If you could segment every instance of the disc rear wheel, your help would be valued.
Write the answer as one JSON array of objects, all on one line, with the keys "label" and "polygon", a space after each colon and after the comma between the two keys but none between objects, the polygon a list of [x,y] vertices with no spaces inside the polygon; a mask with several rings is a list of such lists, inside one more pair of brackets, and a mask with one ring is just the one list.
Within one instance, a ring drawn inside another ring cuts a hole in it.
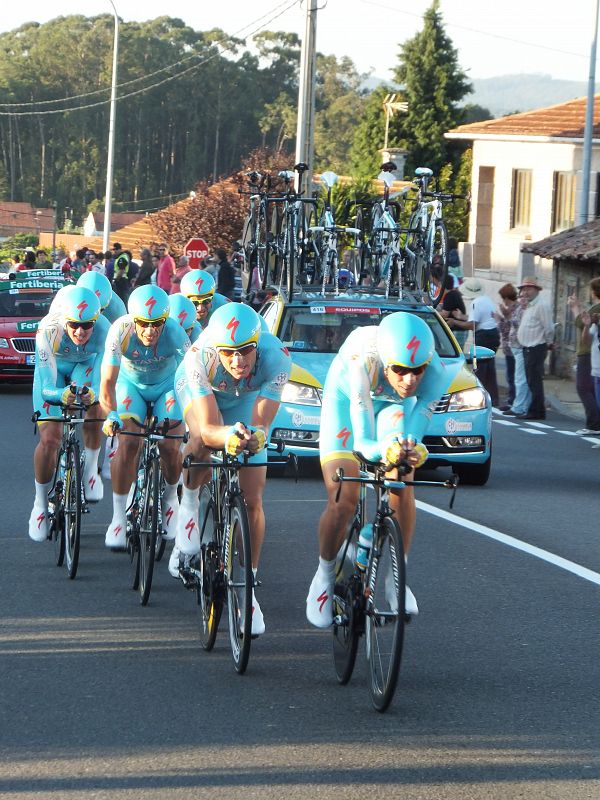
[{"label": "disc rear wheel", "polygon": [[209,652],[214,647],[222,612],[224,598],[221,541],[217,528],[214,502],[209,485],[205,484],[200,493],[200,509],[199,518],[200,540],[200,551],[198,567],[199,575],[196,586],[200,638],[203,648]]},{"label": "disc rear wheel", "polygon": [[334,623],[333,628],[333,651],[335,672],[339,683],[345,685],[350,679],[353,672],[364,613],[364,609],[361,600],[361,581],[354,563],[357,542],[360,525],[355,521],[352,525],[350,536],[350,543],[343,553],[343,561],[337,565],[333,602]]}]

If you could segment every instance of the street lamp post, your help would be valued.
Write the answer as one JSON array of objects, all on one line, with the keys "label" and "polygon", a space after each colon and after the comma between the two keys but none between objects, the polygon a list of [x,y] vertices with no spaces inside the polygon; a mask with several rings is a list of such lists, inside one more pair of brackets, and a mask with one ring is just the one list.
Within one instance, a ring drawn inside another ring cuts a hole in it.
[{"label": "street lamp post", "polygon": [[105,200],[104,226],[103,233],[103,252],[107,252],[109,248],[109,240],[111,225],[111,214],[113,179],[114,149],[116,106],[117,73],[118,55],[119,27],[119,20],[117,11],[115,6],[113,0],[108,0],[113,8],[114,18],[114,31],[113,54],[109,128],[106,183]]},{"label": "street lamp post", "polygon": [[600,0],[596,0],[595,18],[591,48],[586,109],[583,150],[582,177],[582,187],[577,224],[585,224],[589,218],[589,203],[591,162],[593,130],[595,83],[597,40]]}]

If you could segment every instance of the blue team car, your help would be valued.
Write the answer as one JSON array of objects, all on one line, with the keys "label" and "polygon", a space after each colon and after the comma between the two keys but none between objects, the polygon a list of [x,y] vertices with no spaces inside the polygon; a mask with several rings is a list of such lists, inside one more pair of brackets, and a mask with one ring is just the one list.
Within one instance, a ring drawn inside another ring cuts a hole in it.
[{"label": "blue team car", "polygon": [[[322,388],[331,362],[349,333],[358,327],[378,324],[386,314],[401,311],[415,313],[425,320],[434,334],[437,352],[447,367],[450,381],[446,393],[440,397],[423,440],[430,454],[425,468],[450,466],[465,484],[484,485],[489,478],[492,458],[492,410],[490,398],[477,379],[450,330],[436,310],[419,301],[385,297],[375,294],[365,294],[364,289],[359,293],[340,295],[325,295],[318,293],[303,293],[289,301],[283,293],[276,294],[263,305],[260,312],[272,332],[279,337],[290,352],[293,362],[290,379],[284,388],[281,405],[272,428],[272,441],[284,441],[288,450],[305,459],[318,456]],[[492,351],[477,347],[477,357],[493,357]]]}]

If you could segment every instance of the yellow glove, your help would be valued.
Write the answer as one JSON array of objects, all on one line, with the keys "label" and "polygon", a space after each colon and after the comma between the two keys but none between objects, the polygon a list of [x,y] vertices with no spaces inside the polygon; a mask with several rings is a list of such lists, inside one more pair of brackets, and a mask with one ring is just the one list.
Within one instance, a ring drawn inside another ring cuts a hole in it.
[{"label": "yellow glove", "polygon": [[394,466],[398,464],[401,460],[403,455],[403,451],[400,443],[396,438],[385,447],[383,459],[384,463]]},{"label": "yellow glove", "polygon": [[102,429],[103,433],[108,437],[114,436],[116,426],[116,430],[124,426],[120,417],[116,411],[110,411],[108,415],[103,424]]},{"label": "yellow glove", "polygon": [[83,387],[88,389],[86,392],[81,394],[81,402],[86,406],[91,406],[96,401],[96,397],[95,393],[91,387]]},{"label": "yellow glove", "polygon": [[261,451],[266,445],[266,435],[264,429],[258,428],[252,433],[257,443],[257,449],[254,451],[257,453]]},{"label": "yellow glove", "polygon": [[225,440],[225,451],[230,455],[234,456],[238,454],[241,440],[241,437],[236,427],[232,427],[227,434]]},{"label": "yellow glove", "polygon": [[419,468],[424,464],[428,457],[429,453],[426,447],[421,443],[417,443],[414,448],[414,452],[419,455],[419,459],[415,465],[415,469]]},{"label": "yellow glove", "polygon": [[67,386],[64,390],[61,396],[61,402],[63,405],[68,406],[74,403],[76,399],[76,395],[71,391],[71,386]]}]

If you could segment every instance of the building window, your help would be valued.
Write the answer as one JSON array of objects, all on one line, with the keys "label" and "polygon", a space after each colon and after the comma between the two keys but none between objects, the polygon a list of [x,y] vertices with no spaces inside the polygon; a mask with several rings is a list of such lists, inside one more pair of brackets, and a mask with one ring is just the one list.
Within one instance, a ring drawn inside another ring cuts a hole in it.
[{"label": "building window", "polygon": [[554,172],[553,183],[552,233],[572,228],[574,224],[575,216],[576,178],[575,173],[571,172]]},{"label": "building window", "polygon": [[524,228],[529,228],[531,215],[531,197],[532,171],[528,170],[514,169],[512,177],[511,218],[511,223],[510,227],[513,229]]}]

